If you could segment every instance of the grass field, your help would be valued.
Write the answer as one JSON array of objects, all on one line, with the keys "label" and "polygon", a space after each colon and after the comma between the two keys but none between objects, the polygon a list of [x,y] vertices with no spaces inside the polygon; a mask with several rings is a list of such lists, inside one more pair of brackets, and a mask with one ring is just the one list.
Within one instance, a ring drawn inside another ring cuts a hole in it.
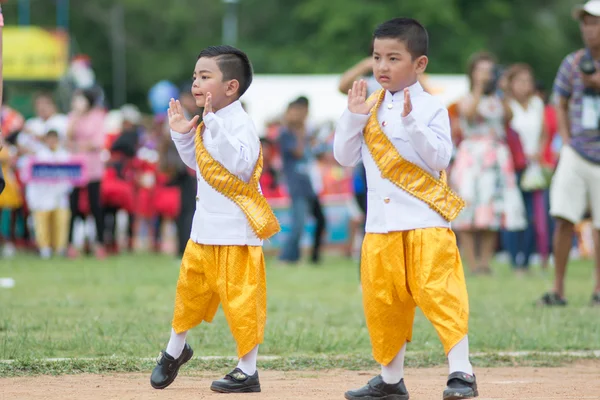
[{"label": "grass field", "polygon": [[[102,262],[92,259],[43,261],[33,256],[19,256],[14,260],[0,260],[0,277],[13,277],[17,283],[13,289],[0,289],[0,360],[15,359],[19,362],[0,365],[0,376],[26,373],[119,370],[127,371],[151,368],[152,360],[140,362],[140,358],[155,358],[168,339],[179,263],[171,257],[145,254],[119,256]],[[259,351],[261,355],[283,356],[282,360],[271,360],[267,365],[277,368],[310,366],[316,368],[373,366],[368,335],[365,325],[355,262],[329,257],[321,267],[276,267],[276,262],[268,259],[268,319],[265,340]],[[600,309],[588,306],[592,288],[592,264],[588,260],[571,263],[567,287],[569,307],[543,310],[533,304],[550,285],[550,275],[544,276],[536,270],[528,277],[516,278],[505,265],[495,265],[495,275],[491,277],[467,277],[471,310],[469,338],[472,352],[594,350],[600,349]],[[235,345],[220,310],[213,324],[200,325],[187,336],[197,356],[235,356]],[[415,365],[428,366],[444,362],[443,351],[435,332],[423,315],[418,313],[407,360]],[[57,365],[30,361],[43,358],[94,358],[103,357],[101,361],[66,361]],[[518,362],[504,357],[485,357],[477,361],[485,365]],[[226,361],[195,361],[203,368],[222,368]],[[546,356],[529,357],[529,362],[551,363]]]}]

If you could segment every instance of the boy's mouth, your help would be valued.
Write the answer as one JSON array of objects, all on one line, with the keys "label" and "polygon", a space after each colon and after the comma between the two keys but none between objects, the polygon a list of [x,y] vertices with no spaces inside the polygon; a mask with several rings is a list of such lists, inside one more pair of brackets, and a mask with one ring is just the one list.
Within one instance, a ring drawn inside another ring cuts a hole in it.
[{"label": "boy's mouth", "polygon": [[194,96],[195,98],[199,98],[204,97],[204,94],[200,93],[195,93]]},{"label": "boy's mouth", "polygon": [[389,82],[388,81],[390,80],[389,76],[385,75],[380,75],[379,77],[379,81]]}]

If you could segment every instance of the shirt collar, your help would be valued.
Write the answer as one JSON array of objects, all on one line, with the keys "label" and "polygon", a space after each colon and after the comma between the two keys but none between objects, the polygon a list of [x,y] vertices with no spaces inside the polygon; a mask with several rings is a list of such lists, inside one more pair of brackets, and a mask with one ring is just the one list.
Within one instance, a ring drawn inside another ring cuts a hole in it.
[{"label": "shirt collar", "polygon": [[222,118],[239,113],[244,111],[240,101],[238,100],[237,100],[225,107],[215,112],[215,116],[216,115]]},{"label": "shirt collar", "polygon": [[[385,96],[385,101],[398,102],[404,102],[404,91],[402,90],[393,94],[387,90]],[[411,98],[415,97],[424,91],[424,89],[418,81],[412,85],[408,87]]]}]

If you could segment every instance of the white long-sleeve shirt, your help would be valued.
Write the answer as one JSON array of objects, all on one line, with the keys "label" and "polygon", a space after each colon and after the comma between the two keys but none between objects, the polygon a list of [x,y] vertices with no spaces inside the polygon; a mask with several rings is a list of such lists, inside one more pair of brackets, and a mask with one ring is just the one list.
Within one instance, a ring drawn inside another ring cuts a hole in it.
[{"label": "white long-sleeve shirt", "polygon": [[[434,227],[450,227],[449,223],[423,201],[419,200],[396,186],[388,180],[383,178],[364,141],[363,130],[370,115],[355,114],[346,110],[337,124],[334,140],[334,157],[343,166],[355,166],[362,158],[366,170],[368,193],[368,206],[366,226],[366,233],[384,233]],[[387,91],[378,113],[378,119],[382,129],[403,158],[417,165],[435,177],[439,177],[441,171],[448,167],[452,152],[452,146],[450,124],[447,110],[438,99],[425,92],[418,82],[409,87],[412,109],[408,116],[402,117],[404,102],[404,95],[402,91],[393,94]]]},{"label": "white long-sleeve shirt", "polygon": [[[186,165],[196,171],[198,184],[196,202],[196,207],[190,239],[197,243],[211,245],[249,245],[253,246],[262,245],[262,241],[256,235],[250,226],[244,213],[235,203],[211,187],[202,177],[197,164],[194,138],[195,130],[185,134],[171,131],[172,138],[181,158]],[[205,126],[203,137],[203,141],[207,150],[214,159],[219,162],[230,172],[244,181],[249,182],[260,152],[260,141],[254,125],[250,117],[243,109],[239,100],[214,113],[209,113],[203,119]]]}]

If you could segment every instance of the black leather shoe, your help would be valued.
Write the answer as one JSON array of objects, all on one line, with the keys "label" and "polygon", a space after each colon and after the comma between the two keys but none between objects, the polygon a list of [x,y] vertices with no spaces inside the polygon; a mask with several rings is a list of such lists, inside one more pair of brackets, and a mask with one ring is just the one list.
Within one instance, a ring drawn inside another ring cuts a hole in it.
[{"label": "black leather shoe", "polygon": [[261,389],[257,370],[251,377],[238,368],[236,368],[229,373],[222,379],[214,381],[210,388],[213,391],[221,393],[240,393],[261,392]]},{"label": "black leather shoe", "polygon": [[182,352],[179,358],[175,359],[169,355],[166,351],[162,351],[157,362],[157,364],[152,373],[150,381],[153,388],[158,389],[163,389],[169,386],[176,378],[180,367],[192,358],[193,354],[192,348],[186,343]]},{"label": "black leather shoe", "polygon": [[446,388],[443,393],[443,400],[453,400],[468,399],[477,397],[478,395],[477,385],[475,376],[462,372],[454,372],[449,375]]},{"label": "black leather shoe", "polygon": [[409,395],[402,378],[397,384],[389,384],[385,383],[380,375],[379,375],[369,381],[367,385],[357,390],[345,392],[345,398],[349,400],[353,400],[357,399],[364,400],[378,399],[391,400],[409,400]]}]

